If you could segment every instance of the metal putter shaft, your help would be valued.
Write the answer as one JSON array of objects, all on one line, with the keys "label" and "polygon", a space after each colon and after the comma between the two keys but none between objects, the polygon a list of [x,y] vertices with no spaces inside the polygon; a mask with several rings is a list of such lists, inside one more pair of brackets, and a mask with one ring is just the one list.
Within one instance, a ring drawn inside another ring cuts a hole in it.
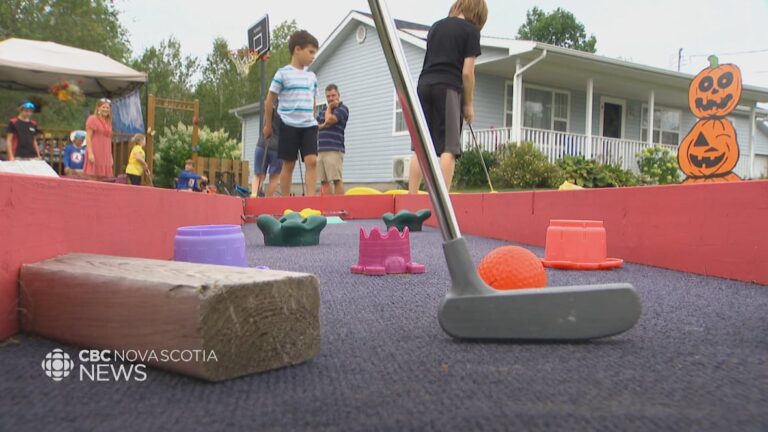
[{"label": "metal putter shaft", "polygon": [[490,288],[478,276],[465,240],[461,236],[448,193],[442,177],[423,113],[420,107],[394,23],[382,0],[368,0],[387,63],[390,70],[429,193],[444,240],[444,251],[453,284],[441,303],[438,315],[439,322],[444,331],[453,337],[472,339],[540,340],[583,340],[609,336],[621,333],[634,327],[641,313],[640,299],[631,284],[626,283],[502,291]]},{"label": "metal putter shaft", "polygon": [[491,193],[497,192],[494,189],[490,178],[488,169],[484,159],[483,153],[483,149],[481,147],[478,142],[471,124],[468,123],[469,130],[475,146],[477,149],[482,165]]}]

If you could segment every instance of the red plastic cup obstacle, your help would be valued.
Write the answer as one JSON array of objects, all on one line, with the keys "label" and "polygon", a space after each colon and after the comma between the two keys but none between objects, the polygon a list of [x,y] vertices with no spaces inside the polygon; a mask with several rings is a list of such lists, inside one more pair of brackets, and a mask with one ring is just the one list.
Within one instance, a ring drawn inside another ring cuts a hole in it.
[{"label": "red plastic cup obstacle", "polygon": [[623,259],[607,258],[607,242],[606,231],[603,225],[603,221],[585,220],[551,220],[547,231],[545,249],[545,257],[541,263],[546,267],[564,269],[587,270],[598,270],[615,268],[623,266]]}]

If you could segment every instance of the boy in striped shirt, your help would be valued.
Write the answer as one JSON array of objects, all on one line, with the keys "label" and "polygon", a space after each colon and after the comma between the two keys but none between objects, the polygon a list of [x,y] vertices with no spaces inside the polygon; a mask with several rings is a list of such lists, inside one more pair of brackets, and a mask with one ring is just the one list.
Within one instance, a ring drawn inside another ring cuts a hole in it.
[{"label": "boy in striped shirt", "polygon": [[[279,100],[278,111],[281,121],[278,142],[278,156],[283,162],[283,168],[280,175],[280,187],[283,196],[290,196],[293,171],[299,154],[306,165],[305,187],[307,196],[315,195],[317,172],[317,123],[314,112],[318,88],[316,74],[304,69],[313,62],[319,46],[318,40],[304,29],[292,34],[289,39],[289,49],[292,55],[291,63],[279,69],[272,80],[264,105],[263,115],[265,119],[271,119],[276,99]],[[273,135],[272,122],[264,121],[263,138],[268,139]]]}]

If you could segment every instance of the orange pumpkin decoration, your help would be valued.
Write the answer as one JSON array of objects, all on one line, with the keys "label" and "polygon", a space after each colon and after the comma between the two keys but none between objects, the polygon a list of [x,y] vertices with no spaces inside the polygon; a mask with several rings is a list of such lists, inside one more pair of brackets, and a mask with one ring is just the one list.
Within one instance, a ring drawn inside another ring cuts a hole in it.
[{"label": "orange pumpkin decoration", "polygon": [[735,129],[727,119],[709,119],[698,121],[680,144],[678,150],[678,163],[681,170],[687,177],[682,183],[735,181],[741,180],[733,171],[739,159],[739,148]]},{"label": "orange pumpkin decoration", "polygon": [[710,67],[703,70],[692,80],[689,89],[689,106],[693,114],[698,118],[706,119],[713,118],[721,118],[731,113],[738,105],[742,92],[742,79],[740,70],[736,65],[730,64],[720,65],[717,56],[709,56]]}]

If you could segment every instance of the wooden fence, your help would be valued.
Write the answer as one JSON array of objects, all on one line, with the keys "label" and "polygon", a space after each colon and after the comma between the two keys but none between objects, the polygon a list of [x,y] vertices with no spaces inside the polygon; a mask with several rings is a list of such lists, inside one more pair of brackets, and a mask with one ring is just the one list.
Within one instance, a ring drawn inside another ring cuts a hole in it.
[{"label": "wooden fence", "polygon": [[[199,174],[207,176],[211,185],[216,185],[220,179],[229,189],[235,184],[248,188],[250,171],[248,161],[242,161],[238,160],[196,157],[195,171]],[[65,148],[69,140],[71,130],[59,129],[46,129],[43,135],[37,137],[40,148],[41,156],[59,175],[64,175],[63,157]],[[131,134],[114,133],[112,140],[112,150],[114,165],[113,165],[115,176],[123,174],[129,158],[131,147],[130,142]]]},{"label": "wooden fence", "polygon": [[[46,129],[42,135],[37,138],[41,156],[59,175],[64,175],[64,167],[63,160],[64,150],[69,140],[69,136],[72,130],[66,129]],[[125,168],[127,164],[131,147],[130,146],[130,134],[114,133],[112,139],[113,168],[116,176],[125,172]]]},{"label": "wooden fence", "polygon": [[216,185],[219,179],[229,187],[235,184],[248,188],[249,186],[248,182],[250,173],[248,161],[197,157],[195,165],[195,172],[201,175],[207,176],[211,185]]}]

